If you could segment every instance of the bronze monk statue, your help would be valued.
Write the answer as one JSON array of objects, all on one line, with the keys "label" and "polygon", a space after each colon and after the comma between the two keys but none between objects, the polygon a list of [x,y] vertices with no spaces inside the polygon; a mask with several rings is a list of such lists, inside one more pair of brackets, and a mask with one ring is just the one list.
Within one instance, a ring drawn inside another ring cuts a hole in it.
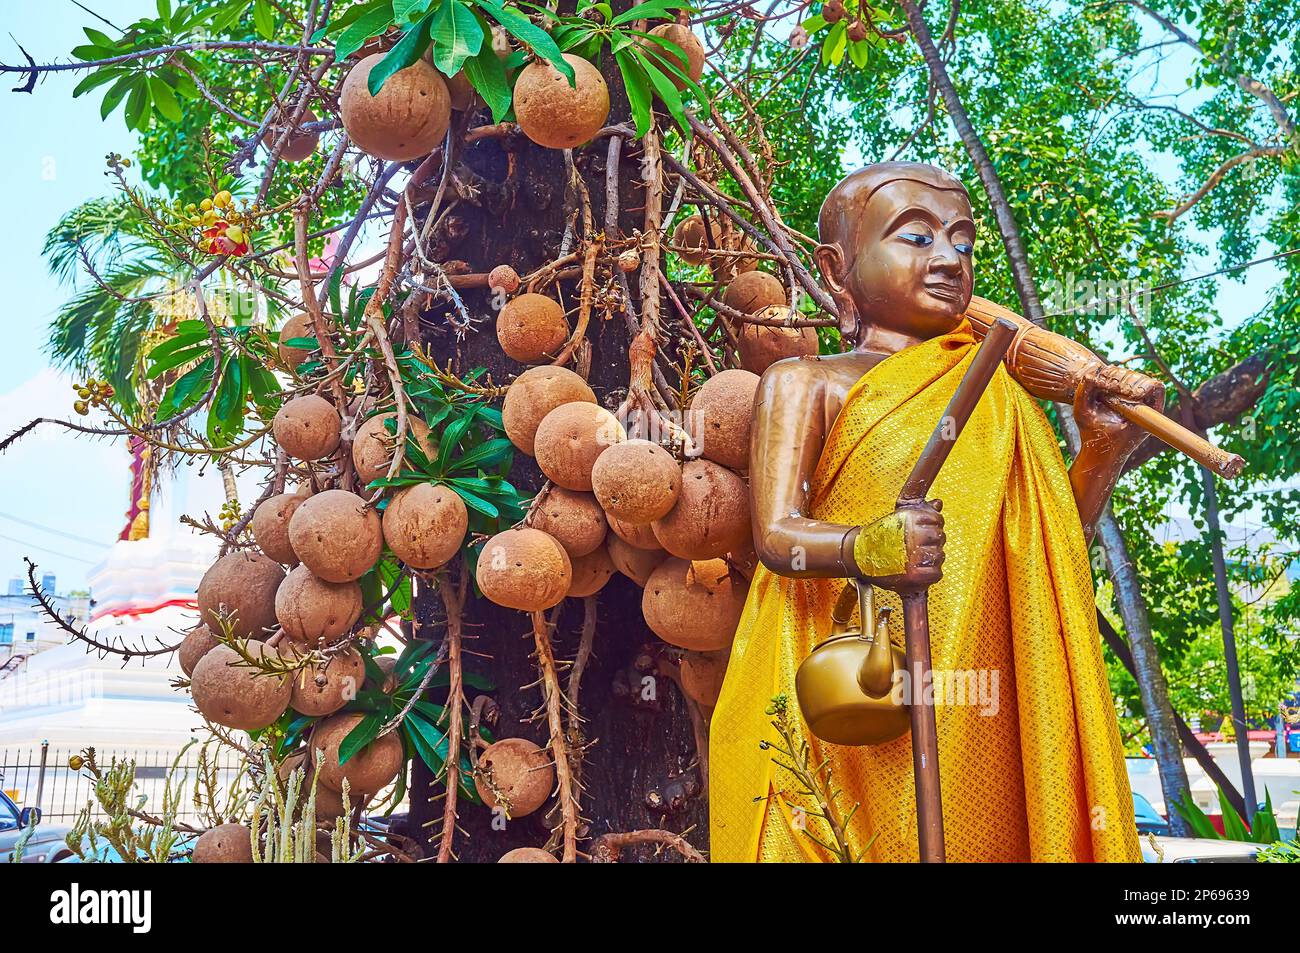
[{"label": "bronze monk statue", "polygon": [[[900,589],[930,585],[929,608],[947,856],[951,860],[1138,860],[1131,798],[1097,630],[1087,543],[1128,456],[1145,434],[1106,402],[1107,398],[1160,408],[1164,388],[1142,374],[1102,364],[1085,347],[1025,322],[940,473],[930,501],[894,510],[902,483],[948,403],[988,321],[971,311],[975,226],[967,193],[959,181],[934,166],[885,162],[852,173],[833,189],[821,209],[816,263],[837,306],[846,353],[778,362],[763,375],[755,401],[750,471],[754,536],[760,558],[711,727],[711,847],[714,861],[828,860],[810,803],[759,743],[774,737],[765,709],[773,696],[785,695],[793,710],[795,669],[830,632],[831,611],[848,577],[878,586],[886,605]],[[797,734],[811,746],[813,765],[827,759],[844,813],[857,804],[846,834],[851,846],[871,860],[917,860],[916,820],[909,738],[859,748],[826,744],[811,735],[792,712]],[[1083,445],[1067,473],[1055,435],[1034,395],[1045,396],[1026,354],[1060,355]],[[895,612],[889,635],[903,638]]]}]

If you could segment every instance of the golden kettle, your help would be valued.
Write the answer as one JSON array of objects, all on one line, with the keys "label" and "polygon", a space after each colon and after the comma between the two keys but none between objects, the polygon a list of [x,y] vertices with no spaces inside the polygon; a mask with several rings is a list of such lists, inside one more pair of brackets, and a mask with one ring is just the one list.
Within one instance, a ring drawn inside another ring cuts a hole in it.
[{"label": "golden kettle", "polygon": [[[882,744],[908,733],[909,713],[896,686],[896,675],[905,672],[905,653],[891,643],[886,630],[890,609],[875,610],[873,587],[867,581],[849,580],[833,609],[831,636],[817,645],[799,667],[796,676],[796,693],[803,718],[814,736],[828,743],[856,746]],[[850,628],[854,598],[858,601],[860,626],[857,631]]]}]

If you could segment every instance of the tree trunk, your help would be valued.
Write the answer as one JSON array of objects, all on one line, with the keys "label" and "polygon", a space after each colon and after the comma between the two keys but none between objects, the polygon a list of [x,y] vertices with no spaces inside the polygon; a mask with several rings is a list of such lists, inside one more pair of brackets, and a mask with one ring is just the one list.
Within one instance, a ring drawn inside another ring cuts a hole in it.
[{"label": "tree trunk", "polygon": [[1137,681],[1146,720],[1151,736],[1171,831],[1175,836],[1190,836],[1190,829],[1172,805],[1188,796],[1190,788],[1183,760],[1177,725],[1150,625],[1147,607],[1136,570],[1120,528],[1108,505],[1098,521],[1098,533],[1105,548],[1107,563],[1115,593],[1116,606],[1122,618],[1138,675]]},{"label": "tree trunk", "polygon": [[[685,835],[696,848],[707,849],[707,812],[691,714],[676,685],[664,645],[647,629],[641,614],[641,590],[617,573],[600,593],[593,655],[581,679],[582,736],[587,744],[582,772],[580,841],[607,833],[662,827]],[[464,261],[477,274],[508,263],[521,275],[560,256],[560,249],[577,250],[581,218],[563,152],[540,148],[514,132],[510,137],[478,140],[459,157],[458,179],[478,192],[478,198],[461,201],[434,236],[436,258]],[[466,670],[489,679],[499,711],[494,737],[525,736],[545,748],[549,737],[545,717],[530,717],[543,703],[529,615],[495,606],[472,591],[464,611]],[[461,294],[476,325],[459,341],[447,321],[456,311],[444,305],[421,315],[422,335],[432,354],[459,373],[484,366],[498,385],[525,369],[502,354],[495,337],[492,293],[467,290]],[[501,824],[488,809],[460,799],[455,851],[461,861],[493,862],[513,847],[544,845],[559,816],[545,817],[556,799],[532,815]],[[629,323],[618,310],[606,321],[597,308],[586,336],[591,348],[588,360],[580,353],[568,366],[586,374],[600,404],[613,412],[627,392]],[[441,785],[417,759],[412,777],[410,833],[426,844],[438,836],[443,809]],[[639,143],[625,143],[618,173],[619,227],[624,236],[640,227],[644,194],[638,175]],[[606,223],[608,142],[603,138],[573,155],[590,197],[595,231]],[[584,615],[582,600],[566,599],[551,639],[560,666],[575,656]],[[442,639],[435,590],[426,587],[416,603],[421,637]],[[532,459],[517,453],[511,479],[526,495],[539,489],[543,481]],[[626,119],[630,111],[611,58],[605,72],[613,103],[610,123]],[[566,310],[577,304],[577,282],[561,281]],[[654,858],[653,846],[625,850],[624,860]],[[436,702],[446,697],[444,688],[431,693]],[[561,685],[568,683],[568,670],[560,668]]]}]

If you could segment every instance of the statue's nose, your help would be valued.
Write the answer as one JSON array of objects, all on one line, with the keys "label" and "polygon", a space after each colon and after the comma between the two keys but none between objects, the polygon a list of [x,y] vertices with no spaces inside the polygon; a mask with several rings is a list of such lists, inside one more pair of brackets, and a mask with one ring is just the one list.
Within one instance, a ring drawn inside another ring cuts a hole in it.
[{"label": "statue's nose", "polygon": [[961,273],[962,265],[960,256],[952,244],[942,239],[937,239],[932,247],[932,253],[930,264],[931,270],[947,275],[956,275]]}]

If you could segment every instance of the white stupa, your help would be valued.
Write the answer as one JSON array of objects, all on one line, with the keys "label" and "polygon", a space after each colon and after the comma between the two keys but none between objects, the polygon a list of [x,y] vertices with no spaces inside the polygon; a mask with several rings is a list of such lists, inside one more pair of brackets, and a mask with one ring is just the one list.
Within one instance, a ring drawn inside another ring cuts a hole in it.
[{"label": "white stupa", "polygon": [[[170,682],[181,674],[174,653],[127,660],[115,653],[102,656],[76,640],[30,656],[19,669],[0,682],[0,748],[22,748],[49,741],[51,750],[72,751],[92,745],[102,752],[126,756],[179,750],[203,724],[191,709],[188,694],[171,689]],[[220,476],[214,472],[202,476],[188,468],[159,477],[164,486],[150,487],[141,475],[146,469],[138,453],[132,463],[132,502],[123,534],[89,576],[92,604],[87,631],[100,643],[154,648],[174,644],[197,622],[196,593],[200,578],[216,556],[218,542],[179,523],[180,514],[217,513],[223,500]]]}]

